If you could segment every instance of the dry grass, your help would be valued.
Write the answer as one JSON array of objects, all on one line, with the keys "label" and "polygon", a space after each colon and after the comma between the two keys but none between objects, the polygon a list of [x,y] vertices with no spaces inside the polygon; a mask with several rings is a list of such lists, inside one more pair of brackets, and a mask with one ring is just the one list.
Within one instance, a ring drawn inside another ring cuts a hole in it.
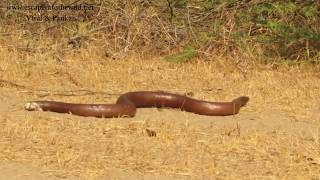
[{"label": "dry grass", "polygon": [[[179,93],[191,93],[196,98],[211,100],[229,100],[240,95],[247,95],[251,97],[250,105],[241,111],[240,117],[252,113],[262,113],[267,110],[280,110],[286,113],[293,123],[302,121],[320,128],[319,118],[312,115],[313,111],[319,113],[320,83],[319,67],[280,67],[276,70],[257,65],[248,65],[238,68],[226,58],[218,58],[212,62],[197,61],[185,64],[175,64],[166,62],[158,58],[145,58],[137,56],[121,60],[104,59],[99,53],[89,49],[66,55],[63,62],[58,62],[46,54],[26,55],[0,46],[0,80],[6,80],[0,82],[2,97],[0,128],[0,160],[21,162],[56,170],[51,173],[69,173],[87,179],[95,178],[114,168],[148,173],[199,179],[212,177],[230,179],[279,179],[318,179],[320,172],[319,134],[312,132],[313,136],[308,138],[295,134],[285,133],[286,129],[270,131],[245,131],[239,127],[235,128],[223,127],[214,128],[210,126],[193,126],[189,121],[196,121],[199,116],[181,112],[175,112],[167,114],[165,110],[159,113],[159,117],[154,117],[155,110],[146,118],[139,115],[133,119],[104,119],[87,118],[49,113],[33,112],[29,113],[22,110],[22,102],[35,99],[60,100],[74,102],[109,102],[114,102],[118,94],[129,91],[142,90],[163,90]],[[149,128],[157,132],[157,137],[149,137],[145,131]],[[172,121],[174,113],[181,114],[180,124]],[[80,89],[106,93],[84,95]],[[66,91],[74,91],[72,95]]]}]

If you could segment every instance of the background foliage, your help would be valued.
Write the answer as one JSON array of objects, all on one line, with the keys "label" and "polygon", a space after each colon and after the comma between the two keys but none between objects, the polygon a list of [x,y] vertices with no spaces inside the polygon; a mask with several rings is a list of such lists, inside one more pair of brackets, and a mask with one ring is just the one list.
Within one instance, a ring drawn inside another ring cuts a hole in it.
[{"label": "background foliage", "polygon": [[[284,60],[314,63],[319,62],[320,52],[320,2],[311,0],[304,1],[300,0],[292,1],[254,0],[162,0],[155,1],[149,0],[120,0],[52,1],[31,0],[25,1],[1,1],[0,21],[2,33],[20,33],[19,38],[40,41],[46,40],[48,49],[66,49],[71,50],[93,46],[101,47],[107,57],[120,57],[130,52],[134,52],[165,56],[166,61],[184,62],[197,57],[208,59],[214,54],[229,54],[235,56],[245,54],[266,61]],[[58,4],[70,5],[83,4],[94,7],[94,10],[78,11],[55,11],[9,10],[8,6],[49,5]],[[39,22],[26,20],[26,15],[39,16],[53,15],[77,17],[78,21],[70,22]]]}]

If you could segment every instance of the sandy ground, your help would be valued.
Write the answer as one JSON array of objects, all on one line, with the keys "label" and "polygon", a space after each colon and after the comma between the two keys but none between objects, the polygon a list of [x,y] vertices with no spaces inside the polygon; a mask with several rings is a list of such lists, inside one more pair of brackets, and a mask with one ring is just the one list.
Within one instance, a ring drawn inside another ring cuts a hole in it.
[{"label": "sandy ground", "polygon": [[[0,179],[7,180],[40,180],[44,179],[49,180],[58,180],[65,179],[72,180],[81,179],[81,178],[66,174],[58,172],[54,170],[50,170],[42,169],[37,167],[33,167],[32,165],[16,163],[8,162],[0,163],[1,174],[0,175]],[[128,171],[117,169],[110,169],[106,171],[106,175],[101,177],[97,178],[102,180],[107,179],[116,179],[123,180],[130,179],[134,180],[151,179],[159,179],[157,180],[166,179],[186,179],[182,176],[174,176],[170,177],[157,174],[152,174],[140,173],[136,171],[132,171],[128,170]]]},{"label": "sandy ground", "polygon": [[[44,117],[49,117],[56,120],[75,120],[83,124],[94,123],[112,124],[116,122],[117,126],[128,124],[128,122],[141,124],[146,122],[151,125],[151,130],[157,133],[159,129],[155,125],[159,123],[169,123],[174,129],[185,128],[186,126],[200,129],[204,134],[210,128],[209,132],[216,132],[223,135],[230,136],[238,136],[254,132],[258,134],[274,134],[279,133],[287,135],[297,135],[301,138],[308,139],[318,135],[319,131],[319,126],[312,124],[308,118],[313,118],[316,122],[320,121],[320,117],[317,108],[309,117],[304,120],[300,119],[299,121],[282,111],[275,109],[267,109],[259,112],[251,111],[246,108],[243,109],[239,115],[224,117],[214,117],[202,116],[190,113],[183,112],[171,109],[139,109],[136,116],[131,119],[121,118],[116,120],[112,120],[91,118],[85,118],[71,115],[46,112],[29,112],[23,110],[24,100],[19,95],[20,92],[13,89],[4,88],[0,90],[2,96],[0,106],[0,116],[6,119],[10,119],[14,113],[16,117],[34,117],[40,119]],[[37,163],[31,163],[15,162],[8,159],[0,162],[0,179],[15,180],[47,179],[51,180],[64,179],[83,179],[83,177],[75,176],[58,168],[51,169],[48,167],[39,168]],[[186,174],[164,174],[143,172],[138,170],[108,167],[99,177],[93,179],[172,179],[195,179]],[[260,176],[265,179],[273,179],[274,177]],[[198,176],[196,179],[207,178],[211,178],[204,176]],[[319,178],[319,175],[314,175],[313,178]],[[36,162],[36,157],[32,159]],[[142,134],[146,134],[144,131]]]}]

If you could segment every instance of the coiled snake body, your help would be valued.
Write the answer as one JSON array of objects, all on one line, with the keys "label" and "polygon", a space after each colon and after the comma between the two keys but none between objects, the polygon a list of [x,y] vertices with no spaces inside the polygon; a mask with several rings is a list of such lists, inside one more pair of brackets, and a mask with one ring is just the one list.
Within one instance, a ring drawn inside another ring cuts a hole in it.
[{"label": "coiled snake body", "polygon": [[249,100],[249,98],[245,96],[238,97],[230,102],[213,102],[198,100],[185,96],[164,92],[140,91],[135,92],[129,92],[121,95],[117,100],[116,104],[80,104],[68,103],[52,101],[35,101],[26,103],[25,108],[27,110],[32,111],[36,110],[47,111],[62,113],[70,113],[75,115],[84,116],[88,116],[108,118],[117,117],[131,117],[135,116],[136,112],[136,108],[151,107],[162,107],[179,108],[182,110],[202,115],[213,116],[224,116],[237,114],[242,106],[245,106]]}]

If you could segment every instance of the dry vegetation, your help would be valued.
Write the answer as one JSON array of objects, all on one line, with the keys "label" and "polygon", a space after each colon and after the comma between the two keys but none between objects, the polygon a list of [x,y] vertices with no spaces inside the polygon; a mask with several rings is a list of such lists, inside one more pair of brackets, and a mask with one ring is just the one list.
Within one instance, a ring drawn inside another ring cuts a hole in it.
[{"label": "dry vegetation", "polygon": [[[82,31],[85,26],[78,25],[75,35],[61,29],[68,27],[60,24],[54,32],[36,31],[29,26],[25,29],[7,24],[0,28],[0,101],[0,161],[23,163],[49,169],[48,173],[58,177],[66,177],[70,174],[85,179],[110,178],[111,172],[128,173],[129,177],[150,174],[161,179],[171,178],[200,179],[319,179],[320,169],[320,82],[320,65],[310,63],[297,65],[270,63],[262,64],[260,60],[267,57],[256,57],[255,51],[236,51],[226,54],[233,46],[224,48],[224,43],[214,53],[209,42],[204,47],[206,56],[195,56],[192,61],[184,63],[173,63],[164,60],[162,53],[183,49],[181,45],[172,45],[170,40],[152,45],[153,41],[150,34],[145,34],[144,40],[141,32],[134,28],[134,33],[126,38],[133,37],[140,40],[128,39],[122,43],[114,41],[103,42],[103,38],[115,40],[110,37],[113,27],[97,34],[87,34],[87,30]],[[196,98],[217,101],[229,100],[240,95],[248,95],[251,99],[247,107],[241,110],[240,115],[229,117],[205,117],[175,110],[147,109],[139,110],[136,117],[131,119],[108,119],[86,118],[63,114],[24,111],[22,107],[26,101],[38,99],[88,103],[113,103],[120,93],[137,90],[163,90],[188,95]],[[160,39],[171,38],[165,31],[158,30]],[[105,48],[114,45],[110,55]],[[155,131],[156,136],[150,136],[147,130]],[[163,46],[160,53],[152,53],[158,48]],[[139,48],[146,47],[142,53],[136,53]],[[138,43],[151,41],[143,46]],[[54,33],[57,37],[46,37]],[[82,46],[73,46],[79,42]],[[199,46],[197,51],[203,51]]]},{"label": "dry vegetation", "polygon": [[[216,62],[206,63],[200,61],[184,64],[174,64],[164,61],[159,58],[151,59],[136,57],[119,60],[99,60],[99,57],[84,51],[67,58],[64,62],[58,63],[52,58],[40,55],[20,57],[19,53],[1,47],[1,115],[0,160],[21,162],[54,169],[51,173],[61,176],[66,173],[86,178],[95,178],[113,169],[129,170],[141,173],[151,173],[155,176],[160,175],[190,178],[206,178],[211,177],[233,179],[247,177],[251,179],[269,178],[319,178],[320,163],[319,138],[317,127],[319,127],[319,88],[319,74],[317,68],[305,67],[280,67],[276,70],[255,66],[242,71],[231,64],[226,65],[227,59],[217,58]],[[241,94],[251,96],[250,104],[242,110],[239,116],[231,117],[231,125],[225,126],[222,122],[227,119],[218,119],[213,117],[205,119],[196,115],[170,110],[157,111],[153,110],[141,110],[134,119],[109,119],[105,120],[37,112],[28,113],[22,110],[23,102],[36,99],[60,100],[74,102],[113,102],[121,92],[140,90],[164,90],[180,93],[188,93],[197,98],[212,100],[228,100]],[[270,123],[277,121],[278,115],[276,110],[283,110],[289,118],[286,128],[280,129],[275,128],[268,131],[257,131],[253,122],[249,131],[236,123],[249,119],[248,114],[264,116]],[[300,131],[289,131],[298,121],[316,127],[308,130],[308,135],[301,135]],[[145,129],[156,131],[157,137],[149,137]],[[206,126],[195,125],[207,120],[211,122]],[[214,125],[215,121],[220,121],[220,125]]]}]

